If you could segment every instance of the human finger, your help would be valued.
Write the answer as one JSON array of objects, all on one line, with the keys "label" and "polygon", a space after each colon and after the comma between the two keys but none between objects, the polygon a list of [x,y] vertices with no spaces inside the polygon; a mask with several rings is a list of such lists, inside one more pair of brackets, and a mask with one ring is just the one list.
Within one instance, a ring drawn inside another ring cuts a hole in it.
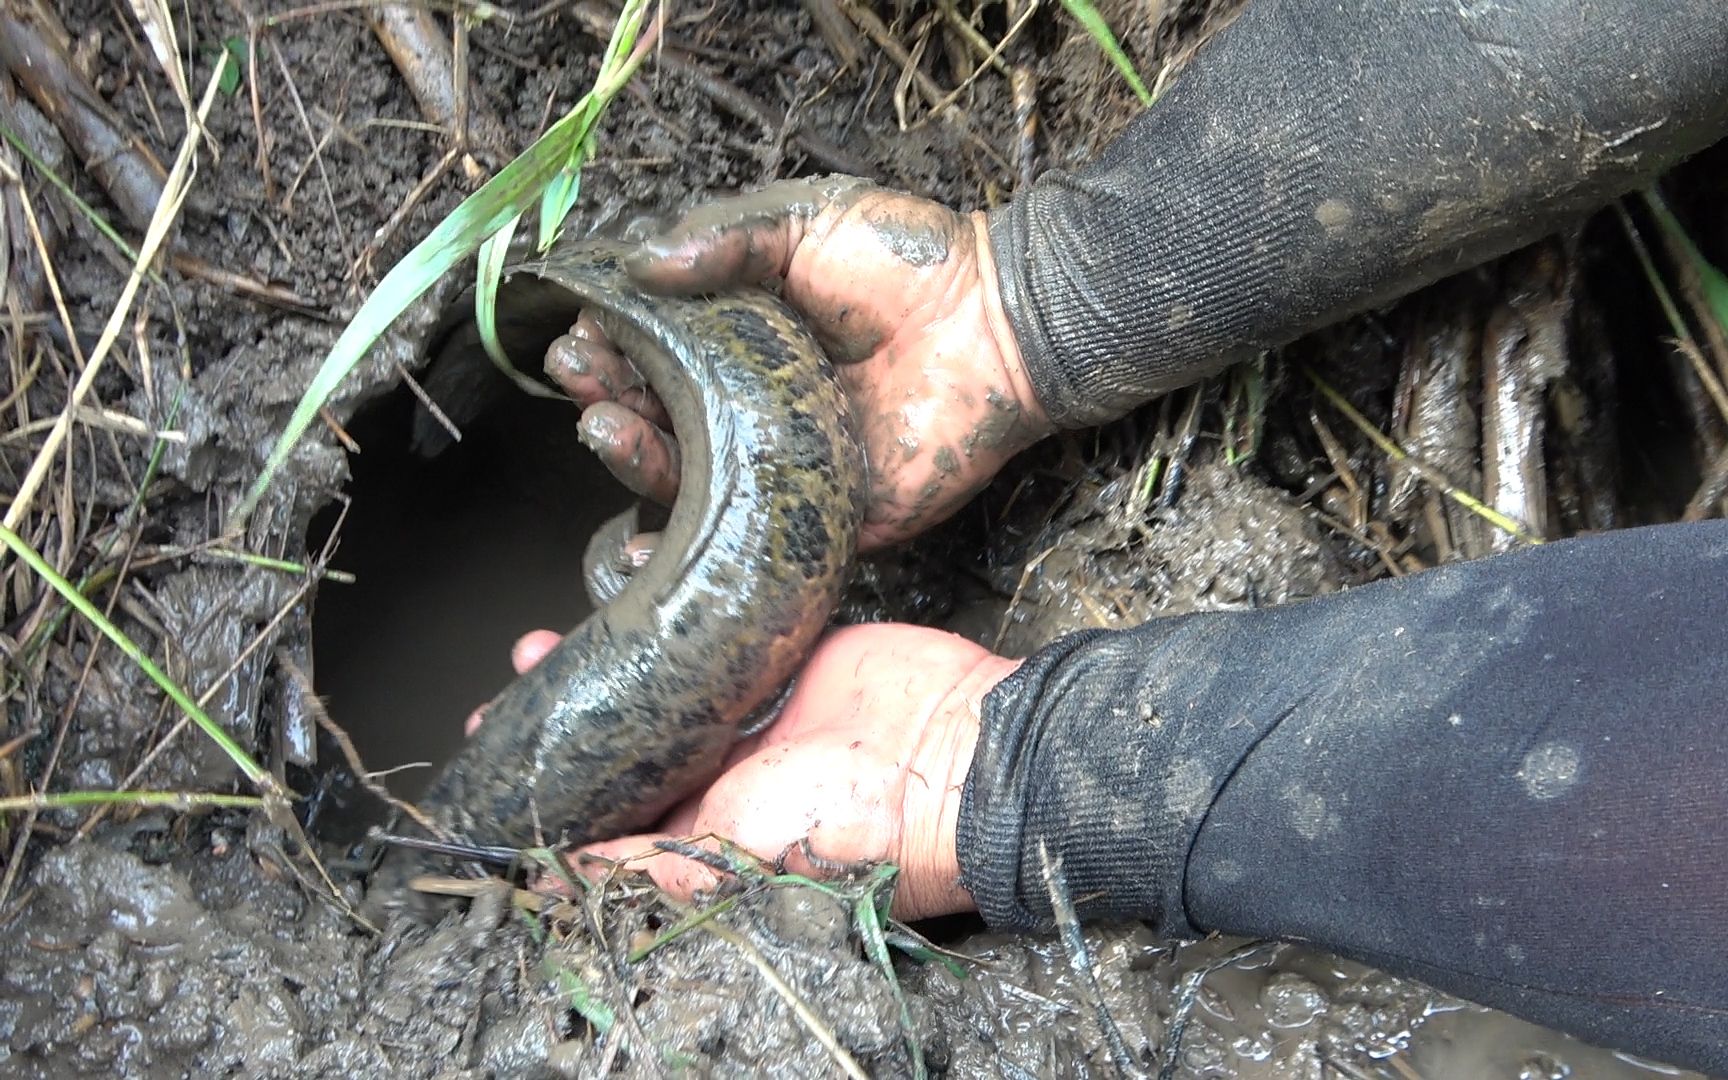
[{"label": "human finger", "polygon": [[[559,635],[549,630],[536,630],[523,635],[514,644],[511,651],[511,665],[518,675],[523,674],[540,662],[561,640]],[[482,705],[471,712],[464,722],[464,736],[472,736],[483,723],[487,706]]]},{"label": "human finger", "polygon": [[662,403],[633,364],[611,345],[590,315],[585,313],[567,334],[556,339],[548,349],[544,366],[546,373],[579,405],[585,408],[601,402],[616,401],[657,425],[670,428],[670,419]]},{"label": "human finger", "polygon": [[618,402],[602,401],[584,410],[578,431],[579,436],[616,478],[634,493],[663,505],[671,505],[677,494],[681,461],[678,446],[673,436]]},{"label": "human finger", "polygon": [[810,222],[835,202],[850,193],[875,186],[860,178],[838,176],[777,182],[752,193],[713,200],[690,211],[671,229],[647,240],[624,260],[627,272],[650,290],[671,293],[696,293],[718,291],[741,284],[753,284],[785,274]]}]

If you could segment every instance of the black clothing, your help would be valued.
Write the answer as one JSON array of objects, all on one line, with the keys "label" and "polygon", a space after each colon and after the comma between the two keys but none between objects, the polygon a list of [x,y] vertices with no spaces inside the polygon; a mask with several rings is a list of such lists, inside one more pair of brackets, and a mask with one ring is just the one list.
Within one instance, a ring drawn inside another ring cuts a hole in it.
[{"label": "black clothing", "polygon": [[1039,400],[1058,426],[1081,427],[1105,421],[1250,352],[1277,344],[1549,234],[1728,133],[1728,4],[1720,0],[1448,0],[1439,4],[1379,0],[1251,0],[1239,18],[1206,46],[1165,95],[1087,170],[1049,174],[991,217],[989,228],[1004,302]]},{"label": "black clothing", "polygon": [[986,697],[980,743],[963,797],[958,840],[964,882],[993,926],[1045,926],[1050,912],[1039,868],[1039,841],[1062,860],[1082,917],[1140,917],[1171,937],[1218,931],[1307,942],[1619,1049],[1715,1073],[1728,1073],[1728,588],[1728,521],[1621,531],[1463,563],[1277,608],[1171,616],[1132,630],[1075,634],[1038,653]]},{"label": "black clothing", "polygon": [[[1073,635],[1041,651],[989,695],[958,827],[963,882],[995,926],[1026,929],[1048,921],[1038,842],[1061,857],[1083,916],[1145,918],[1171,937],[1212,931],[1301,940],[1634,1053],[1728,1075],[1728,522],[1621,532],[1453,566],[1273,610],[1168,617],[1134,630]],[[989,221],[1005,302],[1041,403],[1063,427],[1098,423],[1220,366],[1539,237],[1728,133],[1728,4],[1720,0],[1543,0],[1401,4],[1370,0],[1254,0],[1091,169],[1048,177]]]}]

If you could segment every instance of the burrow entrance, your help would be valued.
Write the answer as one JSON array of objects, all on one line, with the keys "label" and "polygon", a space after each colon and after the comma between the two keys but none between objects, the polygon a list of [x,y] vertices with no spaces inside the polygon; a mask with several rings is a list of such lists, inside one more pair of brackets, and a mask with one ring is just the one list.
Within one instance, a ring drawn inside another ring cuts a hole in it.
[{"label": "burrow entrance", "polygon": [[[464,718],[511,680],[509,650],[518,635],[539,627],[565,632],[592,611],[581,583],[581,553],[595,529],[634,499],[577,440],[578,409],[572,404],[513,393],[462,428],[462,440],[428,456],[410,445],[418,401],[405,385],[359,412],[348,429],[363,451],[352,456],[348,509],[331,567],[355,574],[353,584],[327,583],[319,592],[314,615],[314,684],[335,721],[350,734],[368,770],[403,769],[387,779],[392,793],[417,798],[434,774],[434,768],[407,766],[444,763],[460,746]],[[342,506],[333,503],[314,520],[311,538],[315,547],[336,527]]]}]

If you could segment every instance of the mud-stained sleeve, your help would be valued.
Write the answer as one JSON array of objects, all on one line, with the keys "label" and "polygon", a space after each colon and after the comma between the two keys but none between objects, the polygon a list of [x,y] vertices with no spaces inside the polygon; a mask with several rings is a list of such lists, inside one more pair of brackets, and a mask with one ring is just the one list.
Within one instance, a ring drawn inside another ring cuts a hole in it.
[{"label": "mud-stained sleeve", "polygon": [[1076,173],[1052,172],[989,219],[1005,305],[1042,405],[1060,427],[1080,427],[1105,421],[1250,352],[1275,345],[1540,237],[1612,199],[1728,133],[1728,4],[1718,0],[1529,0],[1517,3],[1388,3],[1383,0],[1249,0],[1243,14],[1205,47],[1164,96],[1091,166]]},{"label": "mud-stained sleeve", "polygon": [[1144,918],[1169,937],[1221,932],[1302,941],[1635,1054],[1728,1076],[1728,619],[1728,521],[1621,531],[1452,566],[1271,610],[1191,615],[1060,642],[1035,656],[990,694],[958,824],[962,880],[992,924],[1015,929],[1047,925],[1050,908],[1039,872],[1039,844],[1061,859],[1082,916]]}]

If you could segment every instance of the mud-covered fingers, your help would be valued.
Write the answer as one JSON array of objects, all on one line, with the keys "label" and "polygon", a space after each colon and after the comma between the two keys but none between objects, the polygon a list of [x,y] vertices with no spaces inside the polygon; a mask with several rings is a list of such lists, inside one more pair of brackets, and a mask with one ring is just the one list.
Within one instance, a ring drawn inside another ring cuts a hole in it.
[{"label": "mud-covered fingers", "polygon": [[709,292],[784,276],[812,220],[836,203],[875,187],[868,181],[853,177],[835,176],[777,182],[752,193],[709,201],[688,213],[673,228],[647,240],[626,259],[626,270],[650,290],[671,293]]},{"label": "mud-covered fingers", "polygon": [[[529,632],[518,639],[512,646],[510,657],[513,670],[520,676],[542,661],[561,640],[555,632],[543,629]],[[483,723],[488,705],[482,705],[471,712],[464,723],[464,736],[472,736]]]},{"label": "mud-covered fingers", "polygon": [[[568,858],[572,870],[591,880],[599,880],[619,870],[646,874],[661,888],[675,897],[687,901],[693,899],[696,893],[712,891],[721,883],[721,875],[709,866],[680,854],[655,849],[656,842],[676,840],[673,834],[645,834],[606,841],[587,846]],[[564,891],[556,882],[547,882],[556,891]]]},{"label": "mud-covered fingers", "polygon": [[663,405],[630,360],[615,349],[591,315],[584,313],[572,327],[570,332],[554,341],[548,349],[544,365],[546,373],[579,405],[586,407],[602,402],[615,401],[657,425],[670,428],[669,417]]},{"label": "mud-covered fingers", "polygon": [[577,431],[583,443],[593,450],[610,472],[634,493],[664,505],[670,505],[677,495],[681,458],[676,438],[637,413],[616,402],[602,402],[586,408]]}]

